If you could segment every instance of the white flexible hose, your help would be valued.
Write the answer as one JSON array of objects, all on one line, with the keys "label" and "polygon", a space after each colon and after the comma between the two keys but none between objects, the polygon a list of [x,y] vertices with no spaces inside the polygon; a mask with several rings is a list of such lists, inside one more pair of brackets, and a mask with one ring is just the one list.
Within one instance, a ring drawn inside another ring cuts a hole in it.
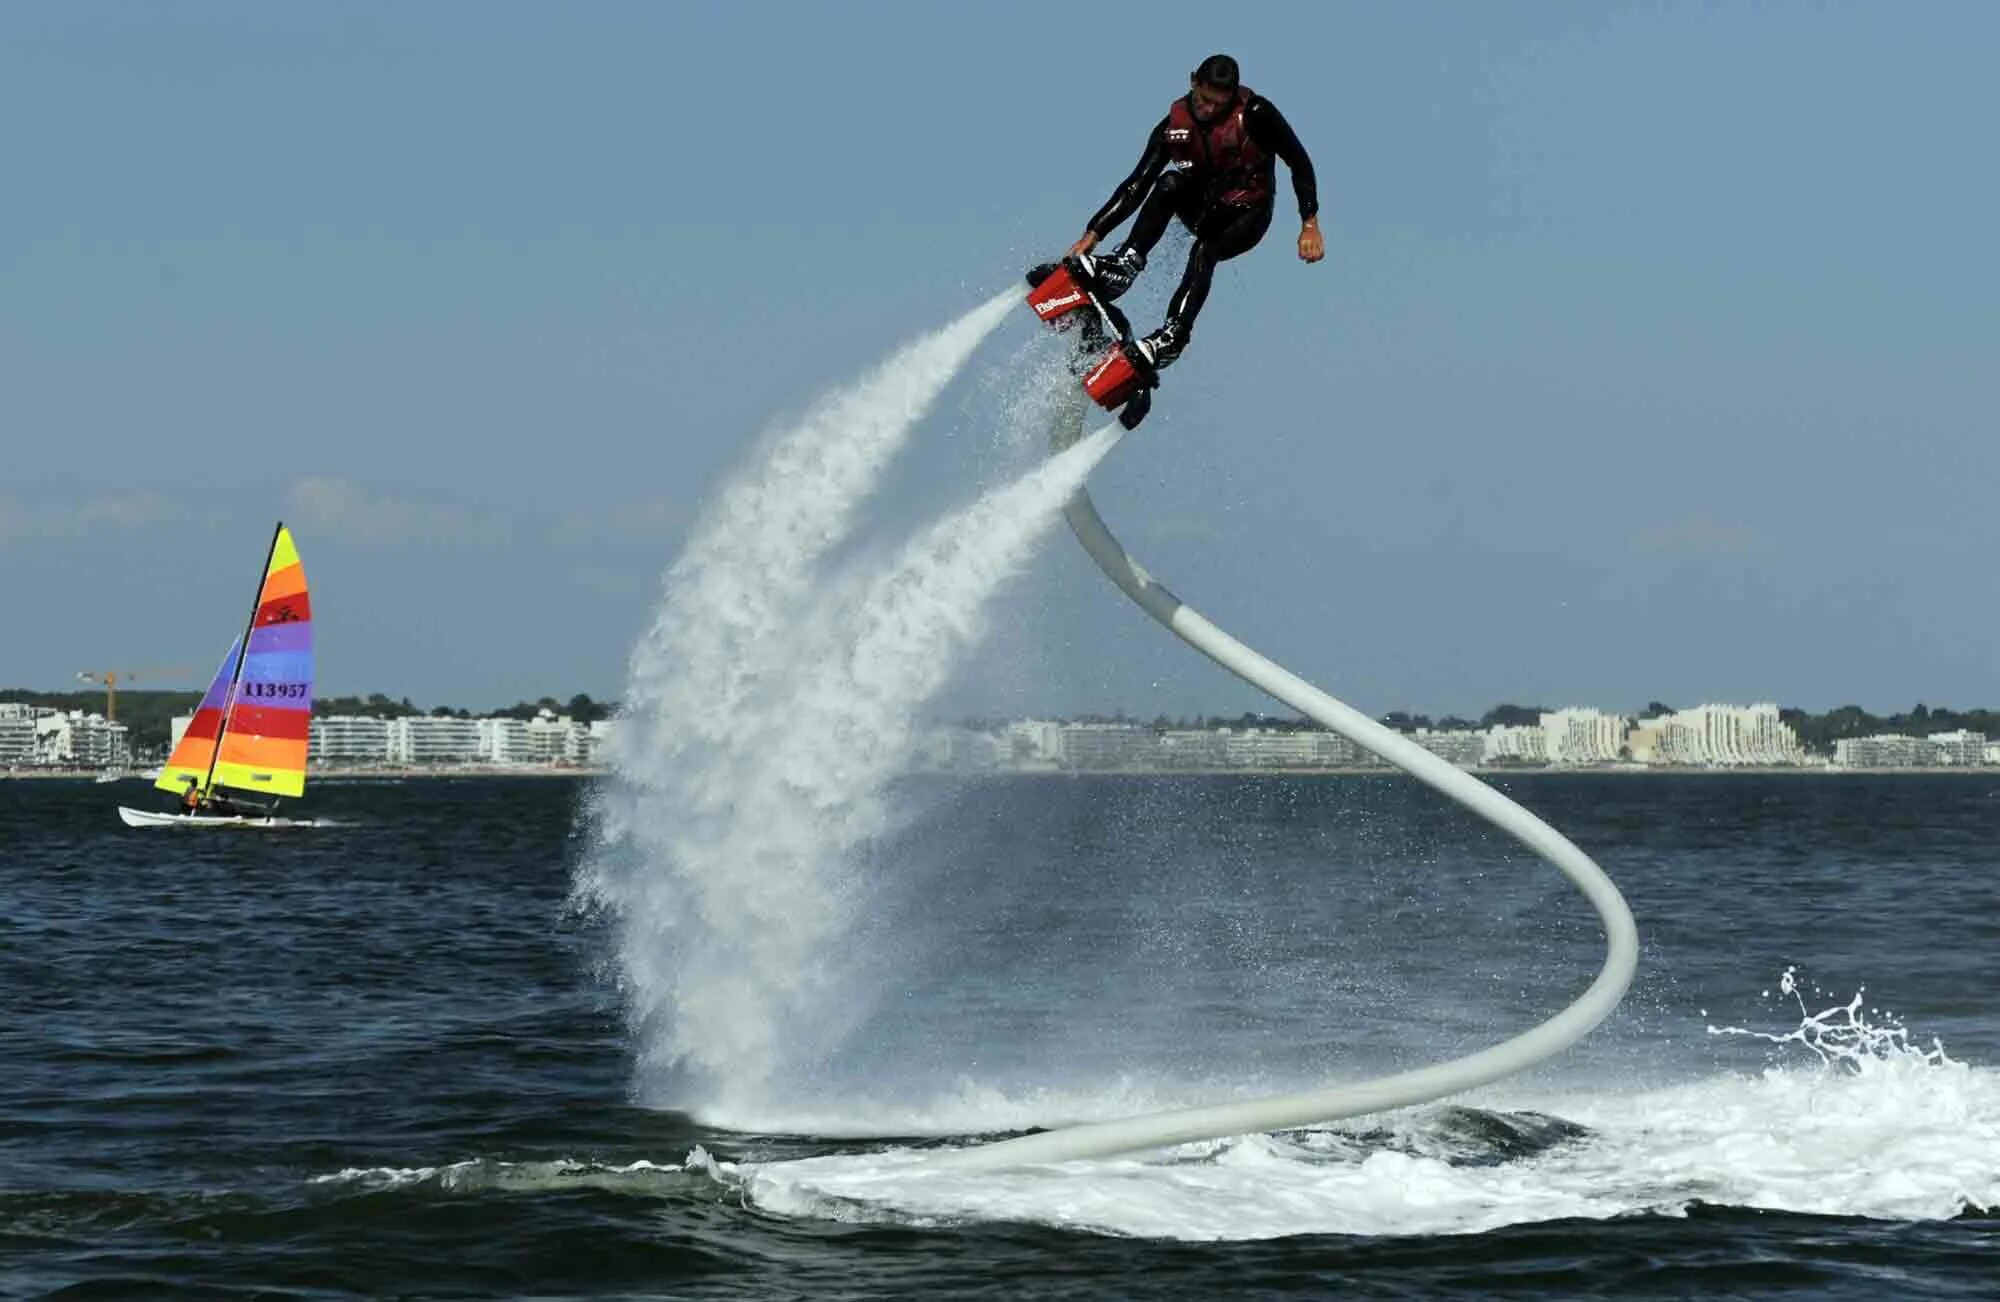
[{"label": "white flexible hose", "polygon": [[1569,1047],[1596,1026],[1620,1001],[1637,967],[1637,934],[1633,918],[1616,886],[1590,858],[1553,828],[1495,789],[1296,676],[1221,630],[1151,577],[1111,535],[1085,489],[1079,489],[1065,507],[1065,517],[1079,541],[1107,576],[1148,614],[1219,665],[1323,726],[1372,752],[1476,813],[1543,857],[1572,881],[1596,909],[1606,932],[1607,952],[1599,975],[1571,1005],[1530,1030],[1480,1052],[1433,1066],[1347,1085],[1073,1126],[931,1156],[928,1164],[963,1170],[1080,1160],[1244,1134],[1305,1126],[1435,1100],[1517,1073]]}]

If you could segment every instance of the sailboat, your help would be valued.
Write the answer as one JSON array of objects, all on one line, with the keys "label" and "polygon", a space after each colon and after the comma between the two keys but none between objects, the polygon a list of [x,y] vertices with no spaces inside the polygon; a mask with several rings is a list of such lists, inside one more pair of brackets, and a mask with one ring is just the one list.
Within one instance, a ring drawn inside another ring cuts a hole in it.
[{"label": "sailboat", "polygon": [[314,825],[312,820],[276,816],[277,798],[298,798],[304,791],[312,697],[311,606],[304,572],[290,531],[280,522],[275,530],[248,623],[230,647],[187,728],[153,785],[184,799],[191,786],[203,802],[199,812],[155,812],[119,806],[119,817],[129,827],[243,826],[265,828]]}]

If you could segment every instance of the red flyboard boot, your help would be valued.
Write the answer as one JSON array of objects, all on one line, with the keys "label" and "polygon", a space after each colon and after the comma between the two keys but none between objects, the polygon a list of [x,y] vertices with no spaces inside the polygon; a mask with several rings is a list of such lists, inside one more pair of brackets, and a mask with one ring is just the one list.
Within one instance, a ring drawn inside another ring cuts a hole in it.
[{"label": "red flyboard boot", "polygon": [[1078,282],[1067,265],[1060,263],[1051,266],[1048,274],[1032,288],[1026,300],[1041,321],[1054,325],[1074,311],[1093,307],[1090,295]]},{"label": "red flyboard boot", "polygon": [[1133,343],[1121,341],[1104,354],[1086,374],[1083,381],[1087,394],[1103,409],[1118,413],[1120,422],[1128,431],[1135,428],[1151,409],[1151,392],[1159,383],[1157,373]]},{"label": "red flyboard boot", "polygon": [[[1129,323],[1122,313],[1098,293],[1086,260],[1073,257],[1031,269],[1027,278],[1032,288],[1026,300],[1040,320],[1062,333],[1079,326],[1076,366],[1088,395],[1104,410],[1117,412],[1121,424],[1128,430],[1135,428],[1150,410],[1152,389],[1158,386],[1158,373],[1145,354],[1133,344]],[[1112,346],[1086,368],[1085,359],[1097,354],[1107,343]]]},{"label": "red flyboard boot", "polygon": [[1105,410],[1116,410],[1137,393],[1147,387],[1146,378],[1124,346],[1111,348],[1084,377],[1084,387],[1091,398]]}]

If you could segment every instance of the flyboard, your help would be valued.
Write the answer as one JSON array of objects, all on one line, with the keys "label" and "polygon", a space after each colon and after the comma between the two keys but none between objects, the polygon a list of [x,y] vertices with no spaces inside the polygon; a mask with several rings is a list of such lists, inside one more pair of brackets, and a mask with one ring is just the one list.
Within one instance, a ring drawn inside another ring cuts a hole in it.
[{"label": "flyboard", "polygon": [[[1538,1026],[1482,1051],[1422,1069],[1326,1088],[1079,1125],[928,1156],[927,1165],[958,1170],[974,1170],[1105,1157],[1192,1142],[1305,1126],[1428,1102],[1512,1075],[1571,1047],[1618,1005],[1636,970],[1638,942],[1635,921],[1615,884],[1586,854],[1556,830],[1497,790],[1321,690],[1227,634],[1168,590],[1136,561],[1109,531],[1085,489],[1079,488],[1065,507],[1065,518],[1075,536],[1103,572],[1145,612],[1218,665],[1327,728],[1379,756],[1503,830],[1562,872],[1596,909],[1606,934],[1607,951],[1599,974],[1575,1001]],[[1051,441],[1057,451],[1083,434],[1083,393],[1074,397],[1058,417]],[[1108,407],[1087,385],[1084,393]]]},{"label": "flyboard", "polygon": [[1152,390],[1159,386],[1158,372],[1135,340],[1127,317],[1096,284],[1090,260],[1072,255],[1057,263],[1039,265],[1027,272],[1031,291],[1026,299],[1040,320],[1060,332],[1076,331],[1078,371],[1085,393],[1103,409],[1116,413],[1120,423],[1127,431],[1134,430],[1151,410]]}]

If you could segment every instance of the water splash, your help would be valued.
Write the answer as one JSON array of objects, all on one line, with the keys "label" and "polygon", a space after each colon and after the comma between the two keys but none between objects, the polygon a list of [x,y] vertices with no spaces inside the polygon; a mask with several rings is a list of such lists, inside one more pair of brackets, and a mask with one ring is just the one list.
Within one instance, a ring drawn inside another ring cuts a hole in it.
[{"label": "water splash", "polygon": [[644,1048],[646,1069],[693,1064],[706,1077],[705,1114],[743,1128],[762,1128],[766,1111],[796,1104],[771,1096],[773,1078],[830,1053],[863,1014],[845,945],[870,895],[868,850],[893,830],[889,783],[909,769],[917,747],[919,713],[985,633],[982,611],[1055,523],[1061,505],[1114,444],[1120,432],[1110,427],[925,529],[875,573],[826,588],[826,603],[795,637],[787,684],[739,720],[739,745],[716,757],[733,791],[733,817],[705,828],[701,840],[675,837],[669,871],[694,895],[702,927],[677,937],[680,975],[674,986],[671,1025],[661,1024]]},{"label": "water splash", "polygon": [[901,1148],[765,1163],[717,1163],[715,1170],[759,1207],[784,1215],[882,1223],[1027,1223],[1118,1235],[1204,1241],[1307,1235],[1479,1234],[1515,1225],[1634,1216],[1686,1216],[1698,1207],[1733,1207],[1811,1215],[1929,1222],[2000,1209],[2000,1073],[1910,1045],[1906,1028],[1859,997],[1814,1012],[1789,969],[1776,995],[1799,1004],[1800,1026],[1785,1033],[1710,1027],[1710,1034],[1739,1034],[1812,1049],[1820,1060],[1773,1065],[1754,1077],[1731,1073],[1664,1087],[1547,1092],[1510,1085],[1513,1111],[1497,1112],[1461,1106],[1428,1107],[1287,1133],[1184,1145],[1163,1154],[994,1171],[960,1172],[926,1163],[924,1149]]},{"label": "water splash", "polygon": [[771,438],[702,512],[681,555],[667,572],[659,613],[632,653],[620,727],[608,742],[608,759],[629,784],[667,773],[681,754],[725,739],[734,728],[734,711],[756,686],[772,657],[782,656],[788,627],[815,580],[815,565],[851,533],[858,511],[887,464],[974,352],[1019,299],[1012,290],[999,294],[946,328],[905,347],[861,382],[818,403],[797,425]]},{"label": "water splash", "polygon": [[597,843],[578,872],[574,902],[603,909],[616,929],[616,971],[639,1042],[638,1090],[646,1101],[738,1114],[842,1038],[856,1005],[836,996],[846,972],[842,951],[867,893],[860,853],[892,825],[886,785],[910,765],[917,714],[983,633],[982,609],[1052,525],[1063,502],[1116,440],[1111,429],[930,526],[892,557],[828,573],[827,556],[852,531],[859,506],[895,449],[976,345],[1016,300],[1011,290],[916,346],[779,438],[716,499],[668,575],[659,615],[636,649],[608,779],[592,811]]},{"label": "water splash", "polygon": [[[1866,987],[1859,988],[1846,1004],[1834,1004],[1814,1013],[1808,1007],[1794,967],[1786,967],[1780,978],[1777,997],[1794,1001],[1802,1019],[1796,1027],[1782,1034],[1732,1026],[1706,1026],[1709,1036],[1746,1036],[1779,1044],[1797,1044],[1815,1054],[1824,1065],[1860,1073],[1885,1063],[1906,1062],[1921,1066],[1955,1065],[1935,1036],[1928,1051],[1911,1044],[1907,1028],[1891,1012],[1878,1008],[1864,1009]],[[1814,987],[1814,996],[1825,997],[1825,992]],[[1773,997],[1767,988],[1761,996]]]}]

